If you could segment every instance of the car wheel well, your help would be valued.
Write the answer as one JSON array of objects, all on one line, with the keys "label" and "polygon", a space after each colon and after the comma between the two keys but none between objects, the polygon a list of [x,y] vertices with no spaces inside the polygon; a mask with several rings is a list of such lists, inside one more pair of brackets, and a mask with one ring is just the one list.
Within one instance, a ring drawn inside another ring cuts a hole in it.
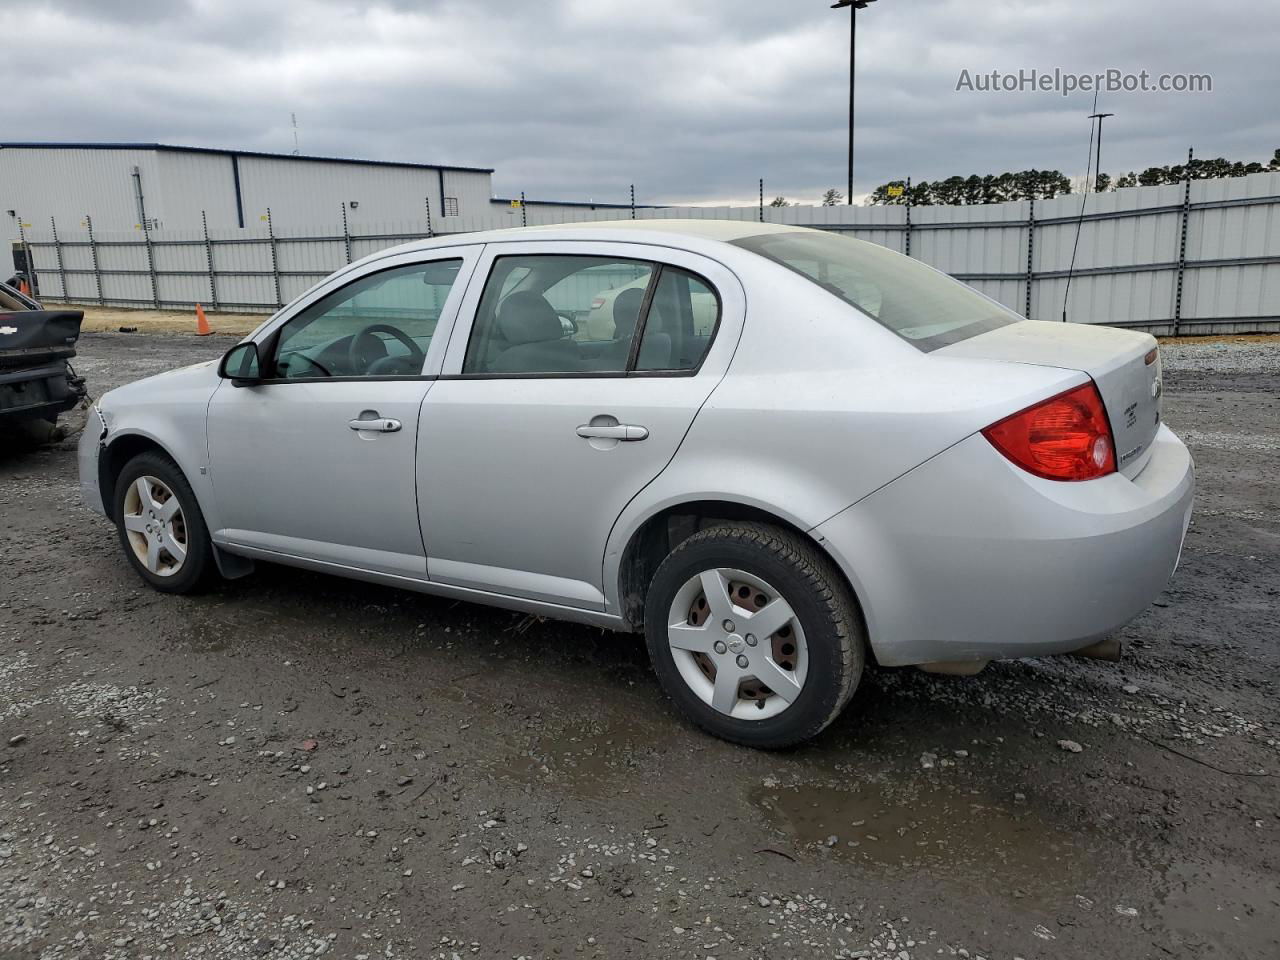
[{"label": "car wheel well", "polygon": [[619,597],[623,619],[631,629],[642,630],[644,625],[644,606],[649,586],[659,566],[671,551],[687,538],[706,528],[733,521],[754,521],[786,530],[814,543],[828,558],[848,590],[858,614],[862,616],[860,600],[844,572],[823,545],[794,524],[764,509],[730,501],[696,501],[669,507],[646,520],[632,537],[623,554],[619,572]]},{"label": "car wheel well", "polygon": [[156,452],[170,459],[170,454],[157,442],[147,437],[133,434],[123,436],[109,443],[104,449],[99,459],[99,486],[104,510],[109,518],[114,520],[114,509],[116,481],[124,468],[134,457],[147,452]]}]

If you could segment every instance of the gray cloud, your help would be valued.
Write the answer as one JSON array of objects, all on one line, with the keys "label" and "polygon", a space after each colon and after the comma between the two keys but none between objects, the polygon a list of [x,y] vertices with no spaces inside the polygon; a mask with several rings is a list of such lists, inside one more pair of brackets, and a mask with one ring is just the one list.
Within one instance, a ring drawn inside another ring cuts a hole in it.
[{"label": "gray cloud", "polygon": [[[551,0],[535,4],[514,0],[362,3],[321,0],[178,2],[171,0],[48,0],[24,6],[22,37],[0,59],[0,80],[8,91],[5,139],[136,140],[285,151],[293,147],[288,114],[297,112],[304,153],[494,166],[496,190],[547,198],[621,200],[634,181],[641,200],[746,200],[762,175],[768,192],[813,202],[826,186],[844,186],[847,78],[847,13],[832,11],[825,0],[781,4],[767,0]],[[1141,0],[1103,5],[997,0],[981,5],[956,0],[883,0],[859,15],[858,192],[890,179],[1048,166],[1083,173],[1091,94],[955,92],[958,73],[1060,68],[1080,73],[1118,69],[1213,74],[1212,94],[1104,94],[1099,106],[1117,114],[1107,125],[1103,168],[1115,172],[1180,160],[1192,143],[1201,155],[1266,159],[1280,143],[1280,122],[1274,104],[1280,7],[1234,0],[1209,8],[1184,0]]]}]

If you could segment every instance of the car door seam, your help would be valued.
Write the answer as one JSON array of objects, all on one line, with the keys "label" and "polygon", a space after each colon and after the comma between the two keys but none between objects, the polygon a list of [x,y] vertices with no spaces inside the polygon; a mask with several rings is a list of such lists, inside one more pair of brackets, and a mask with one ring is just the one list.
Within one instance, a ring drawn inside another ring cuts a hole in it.
[{"label": "car door seam", "polygon": [[742,321],[739,326],[739,333],[725,366],[718,379],[702,400],[668,459],[656,473],[629,498],[613,521],[607,534],[601,559],[601,591],[604,598],[604,611],[609,613],[609,588],[605,578],[609,544],[621,518],[635,500],[667,470],[679,452],[702,411],[728,376],[743,339],[749,310],[745,285],[734,271],[726,267],[726,270],[738,284],[743,298]]},{"label": "car door seam", "polygon": [[421,499],[422,493],[419,478],[419,458],[422,433],[422,423],[426,403],[435,381],[431,380],[422,395],[414,424],[415,428],[414,453],[412,462],[414,494],[414,506],[423,552],[423,579],[429,581],[429,558]]}]

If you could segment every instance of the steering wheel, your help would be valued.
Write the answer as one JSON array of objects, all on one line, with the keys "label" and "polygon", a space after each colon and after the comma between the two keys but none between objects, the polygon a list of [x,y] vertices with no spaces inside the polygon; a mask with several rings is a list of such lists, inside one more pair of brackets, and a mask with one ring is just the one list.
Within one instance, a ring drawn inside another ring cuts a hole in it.
[{"label": "steering wheel", "polygon": [[[291,366],[293,360],[302,360],[319,370],[322,375],[326,377],[333,377],[332,372],[324,365],[318,361],[302,352],[296,352],[289,355],[289,362]],[[286,370],[284,376],[288,377],[291,374]],[[301,376],[301,374],[296,374],[293,376]]]},{"label": "steering wheel", "polygon": [[[352,336],[348,348],[348,368],[353,371],[362,371],[364,375],[374,374],[374,367],[388,360],[401,361],[411,361],[416,365],[415,370],[420,371],[426,355],[415,341],[402,331],[388,324],[371,324]],[[375,335],[380,333],[388,334],[405,346],[409,353],[409,357],[390,357],[385,354],[385,348],[380,340]],[[367,361],[364,346],[368,339],[373,339],[384,355],[372,361]]]},{"label": "steering wheel", "polygon": [[576,318],[571,312],[563,310],[556,310],[557,315],[564,321],[568,323],[571,327],[570,335],[575,336],[579,331],[579,326]]}]

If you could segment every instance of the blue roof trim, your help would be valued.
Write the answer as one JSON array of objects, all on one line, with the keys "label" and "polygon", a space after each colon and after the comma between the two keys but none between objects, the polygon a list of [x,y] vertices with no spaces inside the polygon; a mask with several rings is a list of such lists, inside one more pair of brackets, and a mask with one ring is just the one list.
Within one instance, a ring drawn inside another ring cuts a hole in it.
[{"label": "blue roof trim", "polygon": [[137,142],[0,142],[0,148],[111,150],[147,150],[218,155],[335,163],[479,173],[494,174],[494,168],[483,168],[442,164],[435,164],[289,154],[247,150],[237,150]]},{"label": "blue roof trim", "polygon": [[[539,200],[528,199],[523,202],[528,206],[547,205],[588,208],[621,209],[631,209],[632,205],[628,203],[615,203],[580,201]],[[519,203],[519,199],[513,198],[492,197],[490,202],[506,204]],[[666,205],[636,204],[634,209],[664,209]]]}]

